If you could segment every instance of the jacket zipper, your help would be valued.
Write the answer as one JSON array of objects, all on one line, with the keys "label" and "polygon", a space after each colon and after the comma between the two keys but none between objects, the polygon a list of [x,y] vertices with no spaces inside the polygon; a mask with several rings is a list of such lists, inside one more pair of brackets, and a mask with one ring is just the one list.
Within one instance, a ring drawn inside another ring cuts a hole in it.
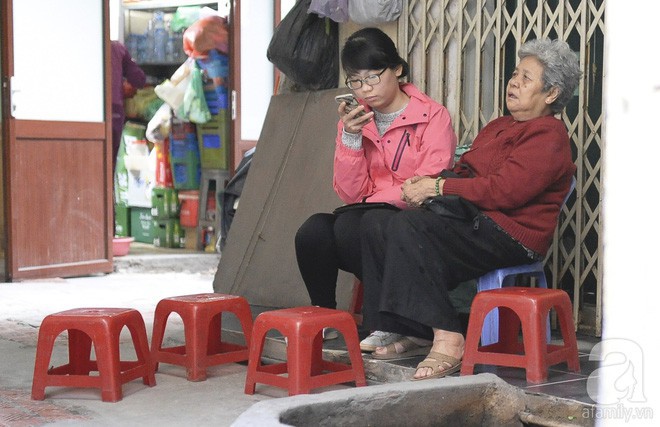
[{"label": "jacket zipper", "polygon": [[397,171],[399,167],[402,156],[406,145],[410,147],[409,137],[410,139],[410,133],[405,130],[398,145],[392,164],[392,171]]}]

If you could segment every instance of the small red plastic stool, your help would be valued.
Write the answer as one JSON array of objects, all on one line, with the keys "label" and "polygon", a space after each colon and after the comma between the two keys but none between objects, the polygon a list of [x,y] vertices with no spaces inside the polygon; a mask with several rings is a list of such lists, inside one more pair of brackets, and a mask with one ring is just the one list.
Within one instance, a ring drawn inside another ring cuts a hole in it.
[{"label": "small red plastic stool", "polygon": [[[155,371],[157,371],[159,362],[182,366],[186,368],[187,380],[192,381],[204,381],[207,377],[207,367],[232,362],[244,361],[248,359],[249,346],[252,330],[252,316],[248,302],[244,297],[215,293],[206,293],[165,298],[158,303],[155,311],[151,347],[151,353]],[[184,327],[185,345],[163,348],[162,346],[167,320],[172,312],[177,313],[182,319]],[[233,313],[238,319],[242,327],[246,346],[221,341],[223,311]]]},{"label": "small red plastic stool", "polygon": [[[256,382],[287,389],[289,396],[309,393],[311,389],[348,382],[355,382],[356,386],[365,386],[366,383],[356,324],[349,312],[319,307],[298,307],[264,312],[258,315],[255,322],[246,379],[245,394],[254,394]],[[323,329],[327,327],[334,328],[344,336],[351,364],[347,364],[322,360]],[[261,356],[267,332],[272,329],[276,329],[287,338],[287,362],[268,365],[261,364]],[[287,377],[279,375],[287,373]]]},{"label": "small red plastic stool", "polygon": [[[150,358],[149,347],[143,318],[137,310],[125,308],[79,308],[48,315],[41,324],[39,331],[32,388],[32,400],[43,400],[45,396],[45,387],[53,386],[100,388],[103,402],[116,402],[122,399],[122,384],[142,377],[145,385],[156,386],[155,376]],[[68,341],[69,363],[48,369],[55,340],[64,330],[68,330]],[[120,361],[120,333],[125,326],[130,332],[138,361]],[[91,360],[91,350],[93,342],[97,360]],[[89,376],[91,371],[98,371],[99,376]]]},{"label": "small red plastic stool", "polygon": [[[465,350],[462,362],[461,375],[473,374],[474,364],[483,364],[524,368],[526,373],[527,382],[537,384],[547,380],[548,367],[565,361],[572,372],[579,372],[580,368],[570,299],[566,291],[553,289],[508,287],[499,289],[478,292],[472,303],[466,339]],[[493,308],[499,308],[499,342],[485,346],[479,346],[479,341],[486,316]],[[546,339],[547,317],[551,308],[555,308],[559,321],[564,343],[560,345],[547,344]],[[522,327],[523,342],[519,342],[517,338]]]}]

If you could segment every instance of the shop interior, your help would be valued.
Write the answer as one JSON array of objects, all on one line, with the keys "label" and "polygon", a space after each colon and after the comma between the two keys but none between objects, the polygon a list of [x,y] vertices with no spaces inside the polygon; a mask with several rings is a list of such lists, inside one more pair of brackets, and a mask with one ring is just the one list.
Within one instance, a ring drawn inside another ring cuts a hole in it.
[{"label": "shop interior", "polygon": [[113,197],[115,217],[114,257],[130,254],[220,252],[223,222],[223,192],[236,165],[232,161],[230,130],[229,45],[229,10],[222,6],[223,2],[123,2],[120,7],[119,39],[146,76],[146,85],[142,88],[131,87],[130,83],[124,82],[124,106],[126,119],[116,162]]}]

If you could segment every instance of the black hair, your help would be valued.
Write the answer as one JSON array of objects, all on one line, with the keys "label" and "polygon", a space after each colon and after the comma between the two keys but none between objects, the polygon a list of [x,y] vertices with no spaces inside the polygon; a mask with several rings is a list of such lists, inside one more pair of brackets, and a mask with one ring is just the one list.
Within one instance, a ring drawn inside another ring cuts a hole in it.
[{"label": "black hair", "polygon": [[350,76],[356,74],[360,70],[377,70],[387,68],[396,69],[400,64],[402,67],[402,73],[400,77],[404,77],[408,75],[409,71],[409,65],[398,53],[393,41],[381,29],[368,27],[357,31],[350,36],[346,41],[342,49],[341,56],[342,66],[346,74]]}]

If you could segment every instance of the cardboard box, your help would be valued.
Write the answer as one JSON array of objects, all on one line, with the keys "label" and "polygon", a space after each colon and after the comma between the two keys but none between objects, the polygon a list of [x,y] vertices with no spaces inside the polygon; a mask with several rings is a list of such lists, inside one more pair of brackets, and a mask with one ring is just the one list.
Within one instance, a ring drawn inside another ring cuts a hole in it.
[{"label": "cardboard box", "polygon": [[130,207],[124,204],[117,204],[114,206],[115,236],[120,237],[128,237],[131,231],[130,226]]},{"label": "cardboard box", "polygon": [[136,171],[129,170],[127,174],[128,183],[127,196],[127,205],[131,207],[151,208],[152,206],[151,193],[152,189],[147,180],[144,173]]},{"label": "cardboard box", "polygon": [[185,249],[196,250],[198,249],[198,245],[199,237],[197,233],[197,227],[182,227],[182,231],[184,235],[182,239],[183,241],[183,246]]},{"label": "cardboard box", "polygon": [[151,208],[135,207],[130,208],[130,216],[131,236],[134,237],[136,242],[153,244],[154,236],[153,219],[151,215]]}]

